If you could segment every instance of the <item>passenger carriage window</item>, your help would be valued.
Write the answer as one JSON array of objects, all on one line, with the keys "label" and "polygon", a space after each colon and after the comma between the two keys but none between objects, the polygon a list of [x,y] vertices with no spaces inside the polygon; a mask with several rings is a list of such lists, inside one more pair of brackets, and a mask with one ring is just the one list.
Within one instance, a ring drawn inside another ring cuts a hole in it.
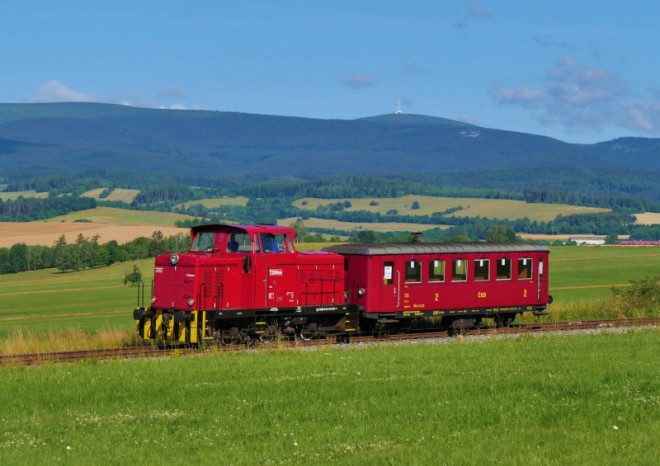
[{"label": "passenger carriage window", "polygon": [[421,282],[421,261],[417,260],[409,260],[411,261],[406,261],[405,280],[406,283],[417,282]]},{"label": "passenger carriage window", "polygon": [[393,262],[386,262],[384,263],[383,272],[383,283],[387,285],[392,284],[393,284]]},{"label": "passenger carriage window", "polygon": [[467,261],[462,259],[452,260],[452,282],[462,282],[467,281],[467,274],[468,268]]},{"label": "passenger carriage window", "polygon": [[486,259],[479,259],[474,261],[474,277],[475,281],[488,281],[490,278],[489,274],[490,266],[490,261]]},{"label": "passenger carriage window", "polygon": [[497,280],[510,280],[512,276],[511,269],[511,259],[506,258],[502,258],[497,260]]},{"label": "passenger carriage window", "polygon": [[533,259],[529,258],[518,259],[518,279],[523,280],[532,278],[533,263]]},{"label": "passenger carriage window", "polygon": [[445,278],[445,261],[441,260],[433,260],[429,262],[429,282],[444,282]]}]

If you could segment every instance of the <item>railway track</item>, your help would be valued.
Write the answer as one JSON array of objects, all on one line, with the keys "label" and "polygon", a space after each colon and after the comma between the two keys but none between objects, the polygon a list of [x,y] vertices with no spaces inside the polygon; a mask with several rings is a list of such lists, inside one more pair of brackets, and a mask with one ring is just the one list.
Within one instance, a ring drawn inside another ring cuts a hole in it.
[{"label": "railway track", "polygon": [[[33,354],[8,355],[0,356],[0,366],[26,366],[43,364],[62,363],[88,360],[123,359],[142,357],[161,357],[175,355],[198,354],[207,351],[243,351],[250,348],[243,344],[237,345],[218,346],[214,345],[203,348],[146,346],[96,350],[86,350]],[[578,330],[593,330],[611,328],[655,326],[660,325],[660,318],[638,318],[636,319],[618,319],[526,324],[502,328],[490,327],[469,330],[466,334],[471,336],[480,335],[499,335],[552,332]],[[377,342],[451,338],[443,331],[429,331],[429,329],[391,335],[383,334],[372,336],[351,336],[350,343],[370,343]],[[327,339],[265,342],[260,343],[259,348],[298,348],[314,346],[326,346],[338,344],[334,338]]]}]

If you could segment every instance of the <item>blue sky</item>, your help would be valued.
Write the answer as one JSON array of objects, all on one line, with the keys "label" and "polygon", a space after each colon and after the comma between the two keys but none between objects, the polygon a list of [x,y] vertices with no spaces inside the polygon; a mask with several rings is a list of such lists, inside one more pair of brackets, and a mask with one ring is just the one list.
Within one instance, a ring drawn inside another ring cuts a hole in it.
[{"label": "blue sky", "polygon": [[403,112],[449,118],[492,128],[541,134],[571,142],[591,143],[626,136],[660,137],[660,62],[658,58],[660,2],[604,0],[597,2],[559,0],[530,2],[509,0],[335,0],[331,1],[309,0],[143,0],[98,2],[86,0],[7,0],[0,3],[0,102],[96,101],[146,107],[213,110],[332,119],[351,119],[394,112],[398,98]]}]

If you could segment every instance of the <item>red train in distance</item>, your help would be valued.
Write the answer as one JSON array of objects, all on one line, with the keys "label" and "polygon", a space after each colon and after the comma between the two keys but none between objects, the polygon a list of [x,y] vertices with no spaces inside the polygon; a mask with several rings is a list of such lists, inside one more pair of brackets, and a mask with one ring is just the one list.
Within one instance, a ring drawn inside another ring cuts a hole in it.
[{"label": "red train in distance", "polygon": [[494,318],[499,325],[509,325],[518,314],[528,311],[541,315],[552,300],[548,293],[548,251],[547,247],[514,243],[457,243],[349,244],[332,246],[320,251],[297,251],[294,244],[295,231],[291,228],[268,225],[206,225],[191,228],[192,244],[188,252],[163,255],[156,257],[150,307],[144,307],[145,294],[142,287],[134,314],[141,338],[166,342],[196,344],[206,341],[220,341],[224,343],[245,343],[284,336],[306,339],[334,335],[346,339],[355,332],[371,333],[377,329],[396,331],[409,327],[415,320],[433,317],[450,332],[478,325],[483,318]]}]

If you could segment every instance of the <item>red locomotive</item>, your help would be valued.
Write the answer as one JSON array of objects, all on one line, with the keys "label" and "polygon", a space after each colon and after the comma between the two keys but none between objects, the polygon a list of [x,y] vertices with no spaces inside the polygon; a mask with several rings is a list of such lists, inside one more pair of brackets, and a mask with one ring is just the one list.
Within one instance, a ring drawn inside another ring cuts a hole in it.
[{"label": "red locomotive", "polygon": [[299,252],[294,249],[295,231],[291,228],[268,225],[209,225],[191,228],[192,244],[188,253],[163,255],[156,257],[152,290],[151,306],[147,309],[143,306],[134,311],[140,335],[146,339],[199,343],[205,340],[220,340],[226,343],[246,341],[256,338],[273,338],[282,333],[307,339],[322,334],[356,331],[358,318],[344,301],[344,262],[341,256],[326,251]]},{"label": "red locomotive", "polygon": [[134,310],[140,336],[146,339],[186,343],[200,343],[206,340],[219,340],[225,343],[246,342],[285,335],[306,339],[334,334],[344,338],[354,332],[371,333],[376,326],[394,329],[408,328],[415,319],[432,317],[439,318],[440,325],[451,331],[478,325],[484,317],[494,318],[499,325],[509,325],[517,315],[527,311],[543,313],[552,299],[548,294],[548,251],[546,247],[513,243],[455,243],[351,244],[333,246],[321,251],[297,252],[294,246],[295,232],[290,228],[268,225],[206,225],[191,229],[192,245],[188,253],[163,255],[156,257],[150,307],[141,306]]}]

